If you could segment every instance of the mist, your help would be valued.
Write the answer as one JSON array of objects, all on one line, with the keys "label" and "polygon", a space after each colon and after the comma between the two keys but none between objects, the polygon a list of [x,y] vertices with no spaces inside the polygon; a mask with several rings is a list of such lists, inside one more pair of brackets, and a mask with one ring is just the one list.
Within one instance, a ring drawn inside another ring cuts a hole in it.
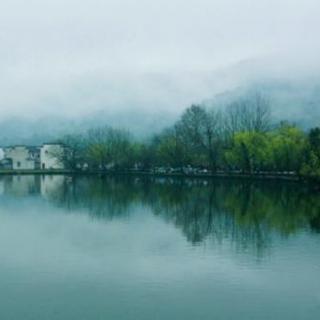
[{"label": "mist", "polygon": [[0,6],[0,125],[7,130],[1,144],[42,141],[69,130],[85,129],[91,125],[106,124],[128,128],[138,135],[159,130],[175,121],[184,109],[193,103],[206,103],[213,105],[222,98],[257,88],[270,95],[276,117],[292,119],[306,127],[314,125],[319,112],[320,63],[318,57],[320,53],[320,43],[317,38],[317,31],[320,27],[319,15],[320,5],[316,0],[301,1],[297,0],[262,0],[258,2],[246,0],[191,0],[187,2],[180,0],[147,1],[119,0],[42,1],[2,0]]}]

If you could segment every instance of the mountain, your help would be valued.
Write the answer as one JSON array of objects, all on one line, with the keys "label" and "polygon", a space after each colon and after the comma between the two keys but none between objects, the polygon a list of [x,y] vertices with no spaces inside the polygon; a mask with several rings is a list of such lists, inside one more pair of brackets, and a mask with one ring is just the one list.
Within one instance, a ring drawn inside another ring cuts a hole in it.
[{"label": "mountain", "polygon": [[[29,112],[34,118],[19,116],[7,116],[0,121],[0,146],[16,144],[32,144],[36,145],[56,139],[67,133],[81,133],[92,127],[107,125],[130,130],[136,138],[146,138],[168,126],[172,125],[179,117],[183,109],[188,107],[192,103],[201,103],[213,108],[223,106],[252,92],[260,92],[269,98],[275,121],[288,120],[297,124],[305,129],[316,126],[320,126],[320,71],[300,73],[284,70],[280,73],[267,66],[272,65],[254,61],[246,61],[231,67],[211,72],[185,73],[174,76],[169,74],[154,74],[125,81],[119,81],[114,89],[117,99],[111,99],[109,95],[104,93],[108,85],[100,83],[100,89],[93,90],[94,85],[90,86],[80,85],[75,92],[82,92],[77,99],[70,98],[70,91],[62,95],[63,99],[49,100],[52,106],[56,105],[51,116],[44,115],[37,109]],[[91,112],[82,110],[79,106],[81,101],[83,105],[91,106]],[[85,98],[84,88],[88,88],[87,97],[92,103],[90,105]],[[49,101],[43,101],[44,110]],[[68,106],[73,112],[67,112]],[[122,91],[123,99],[119,96]],[[120,84],[124,84],[123,91]]]},{"label": "mountain", "polygon": [[138,110],[132,111],[111,112],[103,111],[94,112],[88,115],[75,118],[59,116],[43,117],[36,119],[32,119],[20,117],[14,117],[3,119],[0,124],[2,134],[0,136],[0,146],[6,146],[16,144],[20,144],[37,145],[55,140],[65,134],[74,133],[82,133],[91,128],[105,125],[128,130],[133,133],[134,137],[141,139],[148,137],[153,134],[174,123],[178,115],[168,112],[151,112]]},{"label": "mountain", "polygon": [[239,86],[229,91],[225,91],[216,95],[214,98],[203,101],[208,106],[214,108],[224,106],[235,100],[248,95],[253,92],[259,92],[269,99],[271,105],[273,118],[277,121],[287,120],[296,124],[305,129],[316,126],[320,126],[320,77],[318,78],[296,79],[291,80],[275,78],[267,78],[263,80],[258,80],[250,82],[243,86]]}]

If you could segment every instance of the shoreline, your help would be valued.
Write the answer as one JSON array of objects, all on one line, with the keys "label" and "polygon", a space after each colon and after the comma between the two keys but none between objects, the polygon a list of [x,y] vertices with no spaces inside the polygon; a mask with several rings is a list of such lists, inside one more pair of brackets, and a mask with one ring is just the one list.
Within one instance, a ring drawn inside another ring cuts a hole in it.
[{"label": "shoreline", "polygon": [[188,178],[200,178],[211,179],[215,178],[232,179],[260,180],[279,180],[284,181],[303,182],[307,180],[298,175],[272,174],[255,174],[227,173],[205,174],[194,174],[172,173],[161,173],[142,171],[106,171],[98,170],[82,171],[63,169],[52,169],[48,170],[38,169],[26,169],[24,170],[0,170],[0,176],[11,175],[75,175],[84,176],[88,175],[107,176],[140,176],[157,177],[161,177]]}]

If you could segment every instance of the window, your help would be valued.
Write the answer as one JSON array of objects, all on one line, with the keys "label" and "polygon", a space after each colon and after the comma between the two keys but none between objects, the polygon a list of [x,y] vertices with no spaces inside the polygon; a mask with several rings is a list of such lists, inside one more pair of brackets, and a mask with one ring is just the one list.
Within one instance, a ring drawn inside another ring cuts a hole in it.
[{"label": "window", "polygon": [[20,168],[21,164],[19,160],[17,163],[17,167]]}]

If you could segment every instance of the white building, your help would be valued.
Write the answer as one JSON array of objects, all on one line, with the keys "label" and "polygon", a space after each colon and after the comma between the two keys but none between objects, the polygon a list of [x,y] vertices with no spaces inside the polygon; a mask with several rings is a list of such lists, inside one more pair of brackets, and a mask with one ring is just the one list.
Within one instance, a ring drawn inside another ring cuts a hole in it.
[{"label": "white building", "polygon": [[41,169],[64,169],[64,165],[62,161],[63,154],[65,151],[64,147],[60,144],[54,143],[51,144],[47,143],[42,146],[40,150],[40,155]]},{"label": "white building", "polygon": [[12,147],[7,147],[3,148],[4,154],[4,159],[11,161],[13,170],[38,169],[39,169],[40,165],[40,149],[39,147],[17,146],[10,146]]},{"label": "white building", "polygon": [[16,146],[12,146],[1,148],[3,151],[3,155],[0,151],[0,168],[3,169],[24,170],[47,169],[64,169],[64,166],[62,162],[62,158],[65,151],[64,147],[60,144],[51,144],[47,143],[40,147],[22,146],[24,145]]}]

